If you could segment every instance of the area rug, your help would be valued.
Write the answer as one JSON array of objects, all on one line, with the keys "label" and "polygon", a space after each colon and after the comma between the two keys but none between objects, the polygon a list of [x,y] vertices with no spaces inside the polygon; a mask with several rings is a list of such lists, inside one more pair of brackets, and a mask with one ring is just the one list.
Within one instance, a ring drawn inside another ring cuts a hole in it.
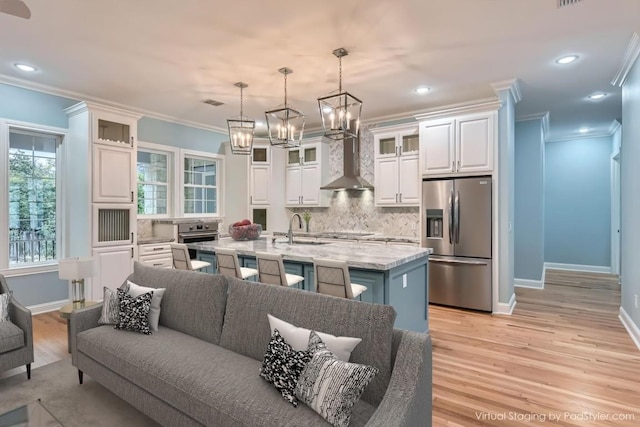
[{"label": "area rug", "polygon": [[79,385],[78,380],[77,369],[71,365],[71,359],[65,359],[33,370],[31,380],[27,380],[25,372],[0,380],[0,414],[40,398],[44,407],[66,427],[83,426],[104,427],[137,426],[135,427],[158,426],[158,424],[93,380],[88,375],[84,375],[84,385]]}]

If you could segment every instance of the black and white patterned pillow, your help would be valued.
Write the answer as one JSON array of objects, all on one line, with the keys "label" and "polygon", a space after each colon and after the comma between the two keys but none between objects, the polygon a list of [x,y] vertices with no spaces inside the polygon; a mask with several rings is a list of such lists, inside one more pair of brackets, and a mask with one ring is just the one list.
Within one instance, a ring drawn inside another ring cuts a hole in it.
[{"label": "black and white patterned pillow", "polygon": [[298,378],[312,356],[306,351],[296,351],[286,342],[277,329],[275,329],[265,354],[262,366],[260,369],[260,376],[274,385],[276,389],[280,392],[284,399],[293,405],[297,407],[298,401],[294,393]]},{"label": "black and white patterned pillow", "polygon": [[376,367],[342,361],[329,351],[318,335],[312,330],[310,337],[308,350],[312,355],[311,361],[307,364],[300,376],[295,391],[295,395],[335,427],[348,427],[353,407],[360,398],[365,388],[379,371]]},{"label": "black and white patterned pillow", "polygon": [[4,293],[0,294],[0,322],[5,322],[10,321],[9,314],[9,303],[11,300],[13,291],[9,291],[8,293]]},{"label": "black and white patterned pillow", "polygon": [[118,324],[119,320],[119,312],[120,308],[118,296],[116,292],[107,287],[103,287],[103,303],[102,307],[101,316],[98,321],[99,324],[109,324],[113,325]]},{"label": "black and white patterned pillow", "polygon": [[148,335],[152,333],[148,320],[148,316],[151,306],[151,301],[153,292],[146,293],[134,298],[127,294],[127,291],[123,289],[118,289],[117,293],[119,301],[119,320],[115,327],[117,329],[126,330],[143,333]]}]

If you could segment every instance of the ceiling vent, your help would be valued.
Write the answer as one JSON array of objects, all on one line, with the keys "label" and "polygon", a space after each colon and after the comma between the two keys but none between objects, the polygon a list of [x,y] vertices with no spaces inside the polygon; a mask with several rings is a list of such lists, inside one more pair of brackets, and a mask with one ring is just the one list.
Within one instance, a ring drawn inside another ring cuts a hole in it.
[{"label": "ceiling vent", "polygon": [[558,8],[566,7],[567,6],[571,6],[576,4],[582,1],[583,0],[558,0]]},{"label": "ceiling vent", "polygon": [[203,103],[217,107],[223,105],[224,103],[220,101],[212,99],[207,99],[203,101]]}]

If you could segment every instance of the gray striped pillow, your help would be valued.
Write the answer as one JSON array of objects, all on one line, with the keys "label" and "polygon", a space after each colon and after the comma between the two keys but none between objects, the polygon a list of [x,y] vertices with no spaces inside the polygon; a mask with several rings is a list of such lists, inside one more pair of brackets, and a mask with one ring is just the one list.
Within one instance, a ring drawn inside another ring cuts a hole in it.
[{"label": "gray striped pillow", "polygon": [[12,292],[14,291],[10,291],[7,293],[0,294],[0,322],[5,322],[10,321],[9,314],[9,303],[12,297]]},{"label": "gray striped pillow", "polygon": [[311,331],[308,350],[313,355],[311,360],[305,367],[298,380],[295,391],[296,397],[305,403],[335,427],[347,427],[349,424],[353,406],[357,403],[365,388],[379,371],[377,368],[361,364],[345,362],[339,359],[331,352],[327,348],[315,331]]},{"label": "gray striped pillow", "polygon": [[100,324],[109,324],[114,325],[119,323],[119,300],[116,292],[107,287],[103,287],[103,302],[101,316],[98,322]]}]

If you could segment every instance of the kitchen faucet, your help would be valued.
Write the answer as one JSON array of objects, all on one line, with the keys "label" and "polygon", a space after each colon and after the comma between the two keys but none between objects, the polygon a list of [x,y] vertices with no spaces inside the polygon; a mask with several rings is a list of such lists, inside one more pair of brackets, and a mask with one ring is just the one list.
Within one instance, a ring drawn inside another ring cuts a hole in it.
[{"label": "kitchen faucet", "polygon": [[302,228],[302,218],[299,213],[295,213],[291,216],[289,224],[288,232],[287,237],[288,235],[288,242],[289,244],[293,244],[293,235],[292,226],[293,220],[296,216],[298,218],[299,226],[299,228]]}]

